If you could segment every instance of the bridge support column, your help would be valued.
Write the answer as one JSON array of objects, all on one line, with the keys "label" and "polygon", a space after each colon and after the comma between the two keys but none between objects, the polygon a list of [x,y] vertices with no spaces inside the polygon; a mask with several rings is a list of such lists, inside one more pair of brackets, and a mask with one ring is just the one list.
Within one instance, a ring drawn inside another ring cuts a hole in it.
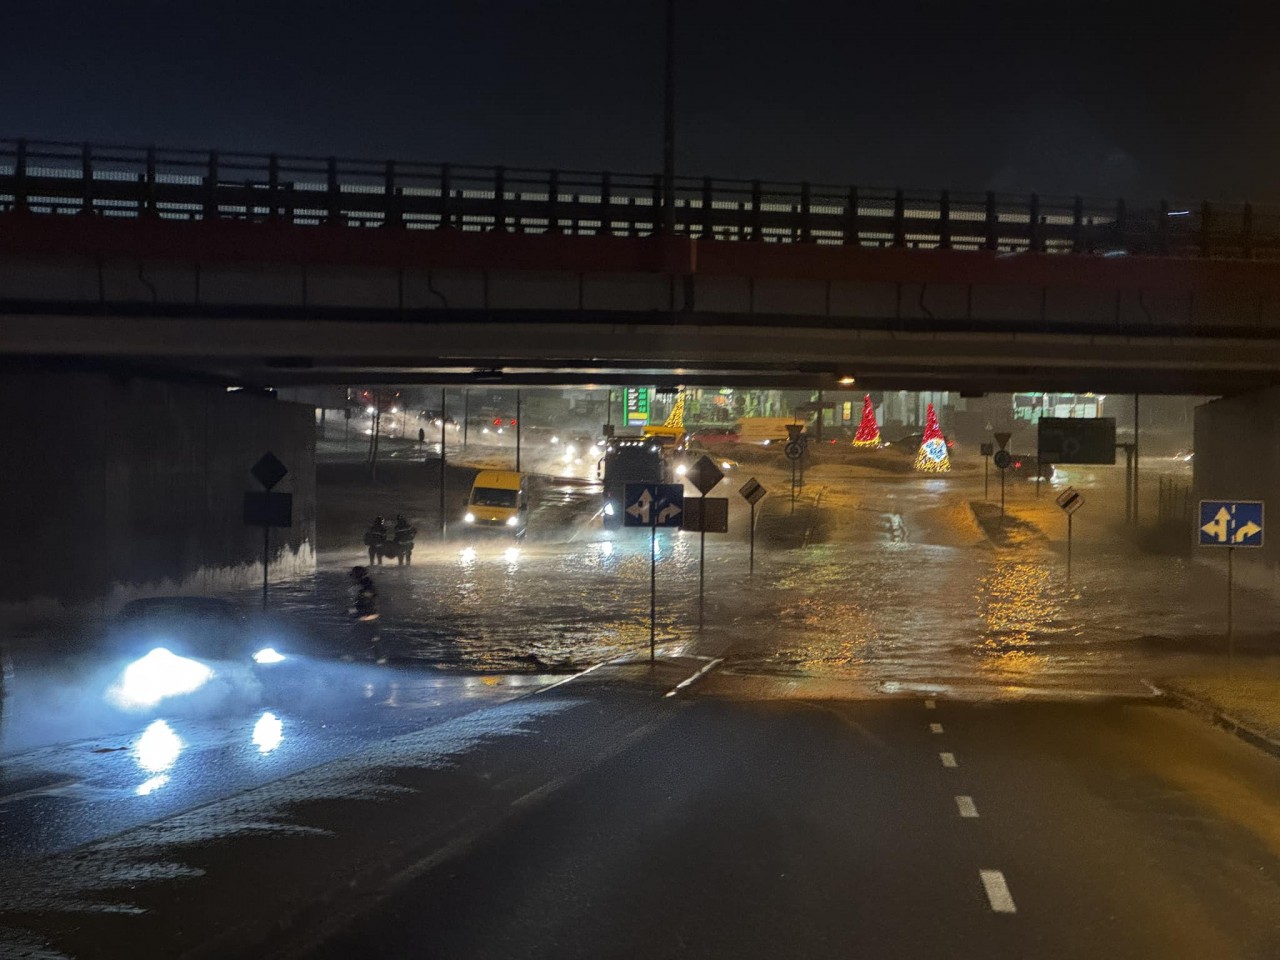
[{"label": "bridge support column", "polygon": [[[1199,499],[1260,500],[1266,502],[1266,521],[1280,515],[1280,477],[1276,470],[1280,459],[1280,386],[1210,401],[1195,408],[1193,479],[1186,535],[1190,541],[1196,535]],[[1263,547],[1239,551],[1234,569],[1237,581],[1247,586],[1280,591],[1280,538],[1267,529]],[[1219,550],[1197,549],[1197,560],[1217,563],[1225,575],[1226,559]]]},{"label": "bridge support column", "polygon": [[69,373],[28,368],[0,376],[0,400],[8,410],[29,412],[11,419],[7,441],[6,496],[0,499],[0,521],[11,549],[0,553],[0,608],[13,618],[109,613],[111,602],[147,593],[211,593],[261,585],[262,531],[243,523],[243,495],[258,488],[249,470],[264,453],[273,452],[290,470],[276,490],[293,493],[293,525],[271,535],[270,575],[275,578],[315,569],[315,419],[312,407],[245,393],[228,393],[224,387],[97,373]]}]

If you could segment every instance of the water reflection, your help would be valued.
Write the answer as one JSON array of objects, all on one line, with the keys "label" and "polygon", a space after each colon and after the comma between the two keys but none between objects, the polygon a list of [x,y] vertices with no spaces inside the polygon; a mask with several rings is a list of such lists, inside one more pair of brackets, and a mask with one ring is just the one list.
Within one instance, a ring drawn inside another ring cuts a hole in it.
[{"label": "water reflection", "polygon": [[254,727],[251,741],[258,747],[260,753],[265,755],[275,750],[281,744],[283,736],[283,722],[271,712],[267,711],[259,718]]},{"label": "water reflection", "polygon": [[156,720],[146,728],[134,747],[134,755],[140,767],[149,773],[159,773],[169,769],[176,761],[184,745],[182,740],[164,720]]},{"label": "water reflection", "polygon": [[1057,632],[1056,626],[1065,612],[1056,578],[1048,565],[1042,562],[999,558],[990,573],[978,579],[976,599],[984,630],[977,649],[984,657],[984,669],[1024,676],[1042,670],[1049,659],[1046,653],[1028,648],[1045,643],[1048,637]]},{"label": "water reflection", "polygon": [[170,778],[166,771],[170,769],[176,761],[184,745],[181,739],[164,720],[157,720],[147,727],[134,746],[133,752],[136,762],[145,772],[155,774],[135,789],[135,795],[146,796],[166,785]]}]

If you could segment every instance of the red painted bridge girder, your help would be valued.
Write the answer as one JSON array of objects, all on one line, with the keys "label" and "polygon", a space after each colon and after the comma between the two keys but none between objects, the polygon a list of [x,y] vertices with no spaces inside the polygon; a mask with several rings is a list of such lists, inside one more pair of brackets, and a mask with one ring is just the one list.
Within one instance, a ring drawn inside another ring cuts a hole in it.
[{"label": "red painted bridge girder", "polygon": [[419,230],[394,227],[359,228],[229,220],[195,221],[99,216],[52,216],[10,211],[0,215],[0,256],[76,256],[207,263],[238,263],[618,274],[635,273],[737,278],[1066,287],[1116,290],[1223,291],[1280,296],[1280,261],[1081,255],[891,248],[710,240],[658,235],[633,238],[447,229]]}]

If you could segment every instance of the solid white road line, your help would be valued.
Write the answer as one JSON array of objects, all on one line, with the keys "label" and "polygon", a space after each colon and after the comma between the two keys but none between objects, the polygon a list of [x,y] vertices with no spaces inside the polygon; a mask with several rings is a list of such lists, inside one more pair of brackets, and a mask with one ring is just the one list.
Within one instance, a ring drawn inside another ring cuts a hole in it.
[{"label": "solid white road line", "polygon": [[544,693],[559,686],[580,678],[612,662],[611,660],[605,660],[597,663],[580,672],[564,678],[545,687],[539,688],[533,693]]},{"label": "solid white road line", "polygon": [[924,702],[926,709],[932,710],[936,709],[936,701],[933,699],[926,699]]},{"label": "solid white road line", "polygon": [[972,797],[961,795],[954,798],[961,818],[978,818],[979,815]]},{"label": "solid white road line", "polygon": [[948,768],[954,768],[958,766],[956,759],[953,753],[949,752],[941,752],[939,755],[942,765]]},{"label": "solid white road line", "polygon": [[980,870],[980,877],[992,910],[1001,913],[1016,913],[1016,907],[1005,879],[1000,870]]},{"label": "solid white road line", "polygon": [[943,734],[943,728],[942,724],[938,723],[931,723],[930,728],[931,732],[935,734]]},{"label": "solid white road line", "polygon": [[708,663],[691,676],[687,678],[666,694],[665,697],[671,697],[683,689],[695,682],[723,661],[723,658],[715,658]]}]

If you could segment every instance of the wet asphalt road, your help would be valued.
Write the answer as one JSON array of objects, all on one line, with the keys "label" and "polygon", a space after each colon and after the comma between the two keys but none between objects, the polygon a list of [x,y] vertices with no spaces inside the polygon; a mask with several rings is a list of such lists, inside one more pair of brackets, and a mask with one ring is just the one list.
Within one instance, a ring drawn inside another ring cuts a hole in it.
[{"label": "wet asphalt road", "polygon": [[650,735],[515,818],[471,849],[416,878],[310,957],[537,958],[675,957],[726,958],[1270,958],[1280,955],[1280,763],[1170,707],[1123,702],[986,704],[913,699],[873,702],[739,702],[708,697],[688,705]]},{"label": "wet asphalt road", "polygon": [[[973,517],[981,474],[947,477],[816,474],[793,515],[776,496],[783,478],[760,473],[775,495],[760,520],[756,578],[745,577],[745,507],[731,491],[731,535],[707,542],[706,625],[698,627],[696,535],[666,534],[659,541],[659,653],[725,657],[693,702],[673,701],[671,720],[396,894],[320,955],[446,956],[1277,956],[1275,763],[1169,709],[1071,702],[1081,690],[1114,697],[1145,695],[1144,678],[1212,663],[1221,608],[1212,571],[1182,559],[1138,555],[1106,528],[1120,474],[1111,469],[1067,478],[1088,492],[1094,513],[1077,522],[1077,577],[1065,583],[1050,498],[1038,509],[1026,484],[1009,496],[1032,519],[994,547]],[[545,484],[523,544],[465,536],[421,545],[413,567],[377,570],[395,663],[384,668],[319,661],[305,694],[262,692],[207,715],[159,714],[96,727],[88,689],[47,702],[65,723],[32,740],[23,712],[6,709],[0,756],[0,853],[11,861],[64,850],[347,758],[529,691],[596,662],[648,649],[648,535],[598,530],[589,487]],[[279,609],[308,622],[320,657],[341,655],[350,639],[339,599],[357,550],[328,557],[314,578],[272,588]],[[1240,632],[1266,636],[1277,606],[1255,597],[1238,608]],[[873,699],[910,690],[938,692],[935,711],[918,699]],[[1034,692],[1065,703],[984,705]],[[1006,887],[1016,913],[998,912]]]},{"label": "wet asphalt road", "polygon": [[[42,746],[0,753],[0,858],[30,858],[46,855],[166,817],[358,753],[367,746],[527,694],[560,678],[537,675],[442,676],[424,670],[357,664],[317,662],[306,667],[306,686],[255,690],[252,701],[220,706],[203,713],[178,709],[157,709],[133,718],[92,710],[60,729],[61,737]],[[8,722],[21,723],[24,715],[9,711]]]}]

